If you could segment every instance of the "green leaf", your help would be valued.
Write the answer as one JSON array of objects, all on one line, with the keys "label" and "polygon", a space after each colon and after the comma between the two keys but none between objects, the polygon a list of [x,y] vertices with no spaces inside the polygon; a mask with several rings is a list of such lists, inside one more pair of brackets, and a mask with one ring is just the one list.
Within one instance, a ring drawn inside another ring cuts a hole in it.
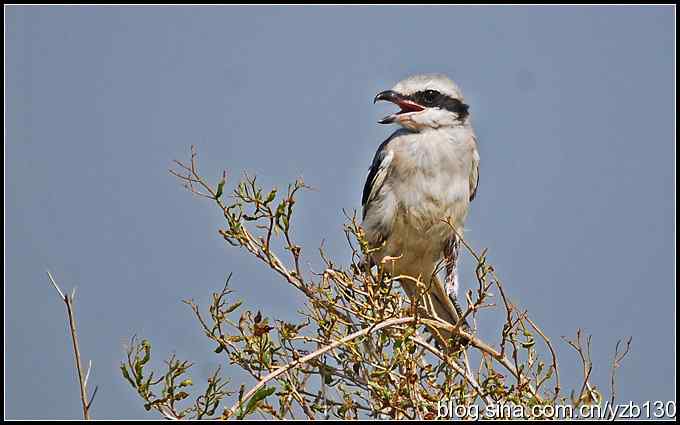
[{"label": "green leaf", "polygon": [[150,359],[151,343],[147,340],[143,340],[141,344],[144,350],[145,354],[142,360],[141,361],[141,365],[145,365]]},{"label": "green leaf", "polygon": [[258,403],[263,400],[268,396],[275,392],[275,387],[264,387],[256,391],[250,399],[245,409],[240,409],[236,419],[243,419],[247,415],[255,411]]},{"label": "green leaf", "polygon": [[524,342],[521,343],[522,347],[527,349],[533,347],[535,344],[535,342],[533,338],[530,338],[528,341]]},{"label": "green leaf", "polygon": [[273,201],[275,198],[277,191],[276,189],[273,189],[269,194],[267,198],[264,202],[266,204],[267,204]]},{"label": "green leaf", "polygon": [[135,383],[130,376],[126,366],[124,365],[126,364],[121,363],[120,368],[123,375],[130,384],[135,388],[136,388],[136,384]]},{"label": "green leaf", "polygon": [[136,386],[137,387],[141,386],[143,377],[143,364],[142,364],[138,361],[137,361],[134,366],[134,371]]},{"label": "green leaf", "polygon": [[551,366],[546,373],[545,378],[545,379],[549,379],[551,378],[553,374],[554,368]]},{"label": "green leaf", "polygon": [[223,174],[222,178],[218,183],[217,191],[215,195],[215,200],[219,200],[223,193],[224,188],[226,181],[226,170]]}]

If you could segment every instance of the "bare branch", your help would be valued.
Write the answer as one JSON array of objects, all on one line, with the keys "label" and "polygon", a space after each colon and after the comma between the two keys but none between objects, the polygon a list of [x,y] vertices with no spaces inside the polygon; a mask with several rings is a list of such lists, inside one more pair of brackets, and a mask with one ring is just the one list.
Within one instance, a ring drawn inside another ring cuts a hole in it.
[{"label": "bare branch", "polygon": [[622,341],[620,340],[617,341],[614,354],[612,361],[611,378],[611,392],[610,405],[614,405],[616,397],[616,387],[615,383],[616,379],[616,374],[617,370],[620,366],[622,361],[629,353],[632,341],[632,336],[627,339],[625,344],[625,348],[620,353],[619,350]]},{"label": "bare branch", "polygon": [[50,281],[59,294],[66,306],[68,318],[68,322],[70,330],[77,374],[78,378],[83,415],[84,420],[89,420],[90,418],[89,410],[97,389],[88,403],[87,390],[87,380],[89,376],[90,369],[88,368],[87,374],[84,378],[81,366],[81,359],[77,335],[75,316],[74,318],[73,304],[75,292],[75,287],[74,287],[70,296],[65,296],[56,282],[51,273],[47,270],[47,274]]}]

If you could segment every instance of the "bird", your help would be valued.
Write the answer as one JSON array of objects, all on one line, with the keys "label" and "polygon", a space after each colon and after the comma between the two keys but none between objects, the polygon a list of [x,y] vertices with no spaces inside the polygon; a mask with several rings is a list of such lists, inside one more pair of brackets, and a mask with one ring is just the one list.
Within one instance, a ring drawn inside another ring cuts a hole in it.
[{"label": "bird", "polygon": [[[395,104],[400,110],[380,120],[378,124],[396,124],[400,126],[379,147],[369,168],[362,195],[362,226],[370,249],[369,260],[371,264],[380,264],[387,256],[391,261],[383,263],[391,276],[408,276],[421,281],[428,290],[418,290],[413,279],[399,279],[402,287],[413,303],[421,293],[425,309],[433,317],[455,325],[463,315],[456,298],[458,287],[457,259],[470,204],[477,194],[480,158],[469,109],[458,86],[444,74],[417,74],[400,81],[390,89],[377,94],[372,102],[385,101]],[[444,262],[445,277],[443,285],[437,275],[438,266]],[[442,333],[447,339],[451,334]]]}]

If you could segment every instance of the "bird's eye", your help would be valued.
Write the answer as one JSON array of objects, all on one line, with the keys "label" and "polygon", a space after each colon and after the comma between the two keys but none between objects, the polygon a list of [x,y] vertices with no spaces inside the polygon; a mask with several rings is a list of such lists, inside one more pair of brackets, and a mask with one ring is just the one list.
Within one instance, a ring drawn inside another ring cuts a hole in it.
[{"label": "bird's eye", "polygon": [[425,103],[430,104],[434,103],[440,93],[435,90],[427,90],[423,92],[423,99]]}]

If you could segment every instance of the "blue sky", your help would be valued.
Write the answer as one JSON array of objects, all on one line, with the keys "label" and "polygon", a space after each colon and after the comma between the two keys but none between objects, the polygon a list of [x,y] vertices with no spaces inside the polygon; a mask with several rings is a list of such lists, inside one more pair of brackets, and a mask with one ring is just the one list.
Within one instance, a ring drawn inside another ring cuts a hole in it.
[{"label": "blue sky", "polygon": [[[64,288],[78,287],[76,306],[83,356],[95,363],[91,380],[100,387],[92,413],[95,418],[152,418],[118,373],[124,342],[134,333],[152,340],[157,361],[172,352],[196,362],[194,381],[200,383],[218,360],[181,299],[192,297],[203,304],[233,271],[233,288],[250,306],[276,318],[292,317],[301,297],[250,257],[224,244],[216,232],[221,216],[209,204],[190,197],[167,172],[172,160],[187,158],[189,144],[197,145],[202,173],[216,181],[224,168],[235,178],[245,171],[257,173],[262,184],[281,188],[300,175],[315,189],[300,198],[295,233],[312,265],[322,238],[330,254],[341,260],[347,253],[342,231],[343,209],[359,208],[363,181],[374,151],[393,129],[375,124],[391,107],[372,104],[373,95],[412,73],[443,72],[456,81],[465,95],[480,142],[481,180],[466,226],[468,239],[476,248],[486,247],[512,299],[528,310],[557,343],[565,389],[578,385],[578,358],[559,338],[581,328],[593,336],[594,383],[607,390],[610,362],[617,339],[633,335],[633,349],[619,372],[619,400],[675,400],[675,9],[668,7],[337,6],[333,7],[86,7],[12,6],[5,8],[5,265],[5,415],[9,418],[79,418],[80,408],[63,308],[44,276],[49,267]],[[471,263],[465,259],[461,284],[464,291],[472,282]],[[487,320],[480,335],[494,335],[499,322]],[[231,373],[236,389],[243,375]]]}]

